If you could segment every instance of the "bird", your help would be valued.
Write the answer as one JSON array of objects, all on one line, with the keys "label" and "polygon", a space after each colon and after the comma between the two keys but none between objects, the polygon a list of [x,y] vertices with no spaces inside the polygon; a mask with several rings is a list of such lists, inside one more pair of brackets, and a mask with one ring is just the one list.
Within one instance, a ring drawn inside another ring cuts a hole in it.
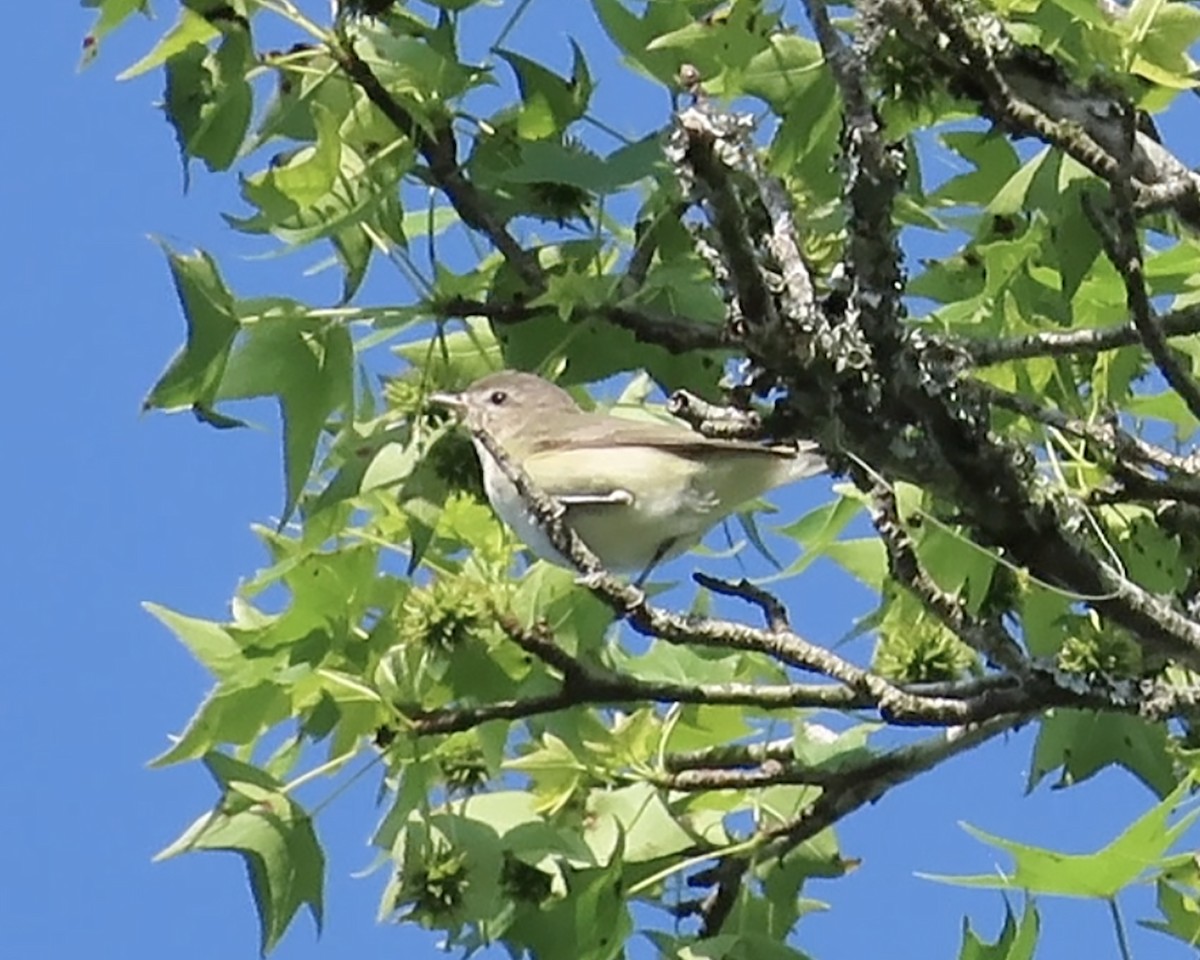
[{"label": "bird", "polygon": [[[429,401],[455,411],[473,431],[487,432],[512,463],[520,467],[537,490],[553,498],[565,509],[564,519],[609,573],[639,573],[640,584],[658,564],[695,548],[710,529],[747,502],[776,487],[822,473],[827,466],[811,440],[782,446],[705,437],[682,423],[649,422],[582,410],[568,391],[534,374],[504,369],[480,378],[459,393],[432,393]],[[486,495],[496,514],[536,556],[564,567],[574,566],[553,544],[508,476],[477,435],[472,439],[481,464]]]}]

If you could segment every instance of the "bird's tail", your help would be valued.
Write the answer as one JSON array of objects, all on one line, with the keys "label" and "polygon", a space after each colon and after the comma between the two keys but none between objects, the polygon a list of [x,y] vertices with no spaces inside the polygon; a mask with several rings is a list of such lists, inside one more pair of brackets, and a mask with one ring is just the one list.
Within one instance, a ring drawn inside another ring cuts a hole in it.
[{"label": "bird's tail", "polygon": [[793,482],[809,478],[825,472],[828,468],[826,461],[819,453],[817,444],[812,441],[798,441],[790,448],[793,453],[785,482]]}]

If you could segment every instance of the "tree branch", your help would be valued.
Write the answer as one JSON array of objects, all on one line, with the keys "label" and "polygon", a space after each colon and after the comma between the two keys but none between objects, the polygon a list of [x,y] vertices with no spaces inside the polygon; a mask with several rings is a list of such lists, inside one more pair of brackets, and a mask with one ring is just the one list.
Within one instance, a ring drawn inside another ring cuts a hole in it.
[{"label": "tree branch", "polygon": [[741,598],[759,607],[764,615],[768,629],[776,632],[790,630],[790,624],[787,609],[779,599],[769,592],[753,584],[745,578],[736,583],[713,577],[697,571],[693,573],[693,580],[701,586],[717,594]]},{"label": "tree branch", "polygon": [[949,0],[874,0],[890,25],[935,63],[955,92],[971,97],[994,119],[1016,135],[1033,135],[1067,153],[1110,184],[1121,179],[1127,167],[1137,180],[1130,185],[1137,214],[1168,208],[1192,227],[1200,226],[1200,178],[1153,137],[1137,130],[1131,140],[1125,129],[1126,103],[1095,85],[1084,88],[1072,82],[1065,69],[1046,51],[1016,44],[1000,19]]},{"label": "tree branch", "polygon": [[1111,188],[1117,229],[1113,233],[1105,228],[1097,212],[1087,205],[1094,225],[1099,233],[1107,255],[1121,276],[1126,289],[1126,296],[1133,323],[1143,343],[1166,381],[1184,401],[1193,415],[1200,419],[1200,390],[1171,350],[1152,307],[1145,282],[1141,248],[1130,188],[1127,182],[1113,181]]},{"label": "tree branch", "polygon": [[[1109,138],[1103,146],[1095,140],[1088,127],[1050,115],[1022,95],[1031,93],[1033,89],[1027,79],[1010,67],[1007,73],[999,67],[996,56],[997,48],[1005,54],[1016,53],[1006,33],[1001,41],[979,29],[979,22],[965,14],[961,7],[947,0],[917,0],[929,20],[950,40],[950,51],[970,73],[970,89],[980,90],[994,116],[1011,129],[1035,134],[1044,141],[1060,148],[1110,183],[1119,178],[1127,150],[1124,137]],[[1003,29],[997,20],[989,23]]]},{"label": "tree branch", "polygon": [[879,675],[863,669],[788,630],[760,630],[744,624],[708,617],[683,616],[651,606],[644,592],[612,576],[564,520],[564,510],[556,501],[537,490],[496,440],[479,423],[468,423],[473,435],[513,485],[550,542],[582,575],[582,583],[639,632],[671,642],[761,653],[787,665],[826,676],[873,700],[884,715],[899,722],[924,722],[935,717],[947,722],[964,722],[971,718],[961,701],[945,698],[917,698]]},{"label": "tree branch", "polygon": [[936,618],[973,649],[982,654],[994,665],[1002,667],[1019,676],[1028,673],[1029,663],[1019,646],[1000,624],[980,620],[969,613],[960,599],[948,594],[937,585],[920,564],[914,544],[903,524],[894,492],[888,485],[876,480],[870,487],[872,502],[870,513],[871,519],[885,546],[891,575],[911,591]]},{"label": "tree branch", "polygon": [[778,327],[779,316],[774,299],[764,280],[753,240],[748,232],[746,211],[729,175],[730,168],[740,165],[737,156],[745,148],[744,143],[753,128],[753,121],[743,115],[722,113],[697,105],[676,113],[665,151],[684,182],[685,193],[699,191],[707,206],[728,267],[728,274],[736,296],[741,317],[751,326]]},{"label": "tree branch", "polygon": [[1126,431],[1113,419],[1101,421],[1084,421],[1070,416],[1057,409],[1043,406],[1028,398],[990,385],[979,383],[979,387],[992,403],[1085,440],[1106,458],[1134,472],[1133,464],[1145,464],[1170,473],[1179,473],[1200,479],[1200,463],[1194,455],[1184,457],[1144,440]]},{"label": "tree branch", "polygon": [[[843,196],[847,209],[848,240],[845,254],[851,276],[850,313],[887,368],[900,347],[902,316],[902,257],[893,215],[894,201],[903,184],[905,174],[902,150],[885,142],[882,127],[867,90],[862,48],[847,49],[831,22],[824,0],[805,0],[806,10],[843,100],[843,149],[846,157]],[[863,49],[869,48],[869,41],[863,41]]]},{"label": "tree branch", "polygon": [[[699,936],[703,938],[713,937],[720,933],[724,923],[736,903],[749,862],[744,857],[725,857],[716,866],[705,872],[704,882],[713,885],[713,889],[703,902],[700,911],[702,921]],[[702,878],[698,875],[689,879],[689,885]]]},{"label": "tree branch", "polygon": [[[948,343],[967,355],[974,366],[986,366],[1013,360],[1058,356],[1088,356],[1139,344],[1142,338],[1138,328],[1132,322],[1105,328],[1088,328],[1066,331],[1050,331],[1026,335],[990,339],[956,338]],[[1200,307],[1189,306],[1164,315],[1156,322],[1164,337],[1181,337],[1200,333]]]},{"label": "tree branch", "polygon": [[685,390],[677,390],[671,395],[667,406],[668,412],[686,422],[704,436],[726,439],[760,439],[763,435],[763,425],[761,417],[756,410],[713,404]]},{"label": "tree branch", "polygon": [[[596,317],[628,331],[639,341],[659,346],[672,353],[683,354],[697,351],[726,350],[732,346],[724,331],[716,325],[694,322],[680,316],[647,311],[617,304],[590,307],[582,306],[575,312],[579,315]],[[533,306],[523,303],[473,300],[462,296],[428,302],[427,307],[431,314],[444,318],[480,316],[500,325],[519,323],[539,315],[553,312],[552,308]]]}]

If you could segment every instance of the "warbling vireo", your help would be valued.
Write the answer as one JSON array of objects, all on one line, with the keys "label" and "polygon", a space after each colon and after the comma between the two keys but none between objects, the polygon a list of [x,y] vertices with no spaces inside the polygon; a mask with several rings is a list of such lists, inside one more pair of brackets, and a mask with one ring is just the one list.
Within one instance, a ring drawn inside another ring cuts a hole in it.
[{"label": "warbling vireo", "polygon": [[[825,465],[812,443],[781,447],[707,438],[683,425],[648,422],[583,411],[565,390],[533,374],[504,370],[481,378],[459,394],[433,394],[429,400],[457,411],[471,427],[488,433],[538,490],[556,499],[566,509],[565,521],[610,571],[648,573],[656,563],[683,553],[697,545],[708,530],[746,502],[778,486],[823,472]],[[537,556],[559,565],[570,566],[540,528],[512,482],[482,444],[476,439],[487,496],[497,514]]]}]

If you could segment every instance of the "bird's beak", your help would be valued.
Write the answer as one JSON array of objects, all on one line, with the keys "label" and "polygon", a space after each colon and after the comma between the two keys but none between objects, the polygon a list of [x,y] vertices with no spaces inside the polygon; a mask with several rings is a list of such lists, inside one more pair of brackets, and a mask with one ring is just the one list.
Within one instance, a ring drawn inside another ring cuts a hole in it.
[{"label": "bird's beak", "polygon": [[436,392],[429,395],[427,399],[428,403],[447,408],[459,415],[465,413],[467,406],[466,402],[462,396],[458,394],[443,392]]}]

